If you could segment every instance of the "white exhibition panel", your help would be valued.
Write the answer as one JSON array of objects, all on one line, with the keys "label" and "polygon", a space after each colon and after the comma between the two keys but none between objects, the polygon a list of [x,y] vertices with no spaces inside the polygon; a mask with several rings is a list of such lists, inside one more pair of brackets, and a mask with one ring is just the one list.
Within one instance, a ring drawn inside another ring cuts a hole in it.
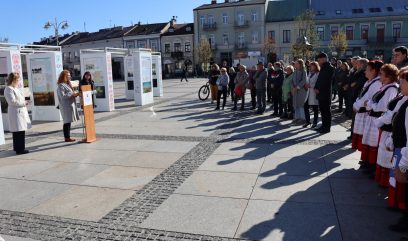
[{"label": "white exhibition panel", "polygon": [[16,72],[20,74],[20,80],[18,84],[18,87],[24,95],[24,87],[22,71],[21,55],[19,50],[1,50],[0,53],[0,95],[2,119],[1,128],[2,129],[0,132],[9,131],[9,126],[7,112],[7,103],[4,97],[4,90],[6,86],[6,82],[7,80],[8,74],[12,72]]},{"label": "white exhibition panel", "polygon": [[127,56],[124,58],[125,66],[125,85],[126,91],[125,89],[126,95],[126,99],[129,100],[134,100],[134,70],[133,57],[131,56]]},{"label": "white exhibition panel", "polygon": [[27,55],[27,69],[30,89],[32,112],[32,119],[35,121],[61,121],[62,119],[60,112],[57,108],[58,104],[57,89],[57,83],[59,75],[63,71],[62,56],[60,52],[49,52],[47,53],[35,53]]},{"label": "white exhibition panel", "polygon": [[81,64],[81,70],[82,76],[85,72],[89,71],[91,74],[95,84],[95,88],[96,92],[95,97],[95,111],[112,111],[115,109],[114,104],[114,94],[112,70],[112,64],[111,53],[101,52],[85,52],[81,54],[80,58]]},{"label": "white exhibition panel", "polygon": [[[3,124],[3,119],[2,117],[4,116],[0,115],[0,145],[4,145],[5,143],[5,139],[3,126],[2,122]],[[0,105],[0,113],[2,109]],[[4,122],[9,122],[6,120],[4,120]]]},{"label": "white exhibition panel", "polygon": [[140,51],[132,53],[134,68],[134,92],[135,104],[138,106],[143,106],[154,102],[153,94],[152,71],[152,57],[151,52],[147,51]]},{"label": "white exhibition panel", "polygon": [[160,55],[152,55],[152,65],[153,85],[153,93],[155,97],[162,97],[163,95],[163,84],[162,80],[161,57]]}]

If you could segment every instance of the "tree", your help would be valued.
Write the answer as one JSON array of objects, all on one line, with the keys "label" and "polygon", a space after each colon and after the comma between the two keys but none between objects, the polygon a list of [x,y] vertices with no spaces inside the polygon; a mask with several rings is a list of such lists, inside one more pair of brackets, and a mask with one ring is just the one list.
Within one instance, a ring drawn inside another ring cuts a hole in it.
[{"label": "tree", "polygon": [[275,59],[274,61],[273,56],[276,55],[276,47],[275,40],[269,37],[267,37],[264,42],[262,49],[263,54],[267,57],[267,62],[273,62],[277,60]]},{"label": "tree", "polygon": [[331,48],[332,53],[335,52],[337,53],[338,57],[342,57],[343,55],[346,51],[348,47],[347,36],[345,31],[343,30],[338,33],[333,35],[332,36],[331,41],[329,45],[330,50]]},{"label": "tree", "polygon": [[[292,53],[295,58],[299,58],[308,59],[312,58],[315,54],[314,48],[315,49],[319,47],[319,38],[316,30],[316,26],[314,18],[315,18],[315,13],[310,10],[306,10],[305,12],[295,18],[295,25],[299,33],[299,38],[296,43],[292,45]],[[304,41],[298,41],[303,39],[305,37],[310,45],[305,44]]]},{"label": "tree", "polygon": [[211,62],[212,56],[212,50],[209,42],[206,38],[202,38],[199,45],[197,50],[198,54],[198,58],[199,62],[204,69],[205,72],[208,71],[210,60]]}]

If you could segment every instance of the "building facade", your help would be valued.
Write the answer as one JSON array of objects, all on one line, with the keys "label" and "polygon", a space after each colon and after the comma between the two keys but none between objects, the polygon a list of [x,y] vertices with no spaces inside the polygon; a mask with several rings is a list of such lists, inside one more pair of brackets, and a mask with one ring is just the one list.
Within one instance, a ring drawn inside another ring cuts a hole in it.
[{"label": "building facade", "polygon": [[201,39],[207,39],[213,51],[213,56],[214,62],[219,63],[225,60],[230,64],[235,64],[239,62],[247,64],[256,63],[260,58],[264,58],[262,51],[265,35],[265,11],[268,1],[262,0],[238,1],[226,0],[222,3],[218,3],[214,0],[209,3],[194,9],[194,27],[195,31],[194,42],[195,46],[199,46]]},{"label": "building facade", "polygon": [[163,76],[167,78],[178,76],[186,65],[188,70],[192,74],[195,65],[194,56],[194,23],[189,23],[187,24],[171,24],[168,30],[161,37],[161,43],[163,70]]}]

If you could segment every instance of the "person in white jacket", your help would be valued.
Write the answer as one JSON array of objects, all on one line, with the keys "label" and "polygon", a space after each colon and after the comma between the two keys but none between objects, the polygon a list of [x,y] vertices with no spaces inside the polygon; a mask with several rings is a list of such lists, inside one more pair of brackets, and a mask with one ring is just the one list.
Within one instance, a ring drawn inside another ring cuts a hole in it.
[{"label": "person in white jacket", "polygon": [[371,66],[366,68],[366,76],[368,80],[365,82],[364,86],[357,99],[353,104],[353,109],[355,113],[355,119],[353,128],[352,133],[353,131],[352,138],[352,149],[363,151],[362,144],[363,135],[364,131],[364,127],[365,121],[368,116],[368,113],[365,107],[368,100],[372,99],[375,93],[379,91],[382,85],[378,76],[378,74],[373,73]]},{"label": "person in white jacket", "polygon": [[8,114],[9,128],[12,133],[13,139],[13,149],[16,153],[18,155],[29,153],[29,151],[25,149],[25,132],[31,124],[31,123],[26,106],[25,98],[22,92],[17,87],[20,77],[18,73],[10,73],[7,80],[7,86],[4,91],[4,95],[8,104]]},{"label": "person in white jacket", "polygon": [[397,96],[399,92],[399,87],[397,83],[398,77],[398,69],[394,65],[390,64],[386,64],[381,67],[380,74],[380,78],[382,85],[380,91],[375,94],[372,99],[367,102],[365,106],[370,115],[365,120],[363,137],[362,141],[363,147],[362,158],[361,158],[365,165],[368,165],[369,169],[366,172],[370,174],[374,174],[376,166],[377,160],[378,148],[380,133],[378,127],[374,124],[375,119],[381,117],[383,113],[387,111],[387,107],[389,102]]}]

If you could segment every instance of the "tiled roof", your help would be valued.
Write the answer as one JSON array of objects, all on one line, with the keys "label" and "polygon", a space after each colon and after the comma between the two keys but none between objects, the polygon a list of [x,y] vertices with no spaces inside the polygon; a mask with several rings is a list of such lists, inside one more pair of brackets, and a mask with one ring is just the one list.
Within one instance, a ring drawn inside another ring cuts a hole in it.
[{"label": "tiled roof", "polygon": [[344,0],[338,1],[316,0],[312,0],[312,4],[311,8],[317,13],[316,18],[317,20],[332,19],[340,19],[355,18],[370,17],[395,16],[408,15],[408,0]]},{"label": "tiled roof", "polygon": [[149,35],[152,34],[160,34],[163,29],[167,26],[168,22],[164,23],[160,23],[150,24],[139,25],[137,26],[125,36]]},{"label": "tiled roof", "polygon": [[[225,1],[214,4],[207,4],[201,5],[201,6],[194,9],[195,10],[210,9],[215,8],[228,7],[241,6],[248,5],[261,4],[265,4],[266,0],[246,0],[244,1],[239,1],[229,2],[225,2]],[[221,0],[217,0],[219,1]]]},{"label": "tiled roof", "polygon": [[[57,45],[57,42],[55,37],[47,37],[49,38],[45,38],[38,42],[33,42],[34,45]],[[78,33],[72,33],[70,34],[66,34],[62,36],[59,36],[58,39],[59,43],[62,44],[66,41],[68,40],[77,34]]]},{"label": "tiled roof", "polygon": [[[170,26],[169,29],[161,36],[166,36],[181,35],[190,34],[194,34],[194,25],[193,23],[189,23],[187,24],[174,24],[173,26],[173,31],[170,30],[172,29]],[[188,31],[186,30],[191,29]]]},{"label": "tiled roof", "polygon": [[91,32],[93,33],[85,32],[81,32],[74,36],[63,44],[63,45],[67,45],[81,43],[94,41],[111,39],[123,37],[127,32],[131,30],[135,26],[125,27],[120,26],[118,27],[102,29],[97,32]]},{"label": "tiled roof", "polygon": [[300,15],[307,9],[309,4],[309,0],[272,0],[268,2],[268,6],[266,16],[266,22],[275,22],[290,21],[294,19],[296,17]]}]

